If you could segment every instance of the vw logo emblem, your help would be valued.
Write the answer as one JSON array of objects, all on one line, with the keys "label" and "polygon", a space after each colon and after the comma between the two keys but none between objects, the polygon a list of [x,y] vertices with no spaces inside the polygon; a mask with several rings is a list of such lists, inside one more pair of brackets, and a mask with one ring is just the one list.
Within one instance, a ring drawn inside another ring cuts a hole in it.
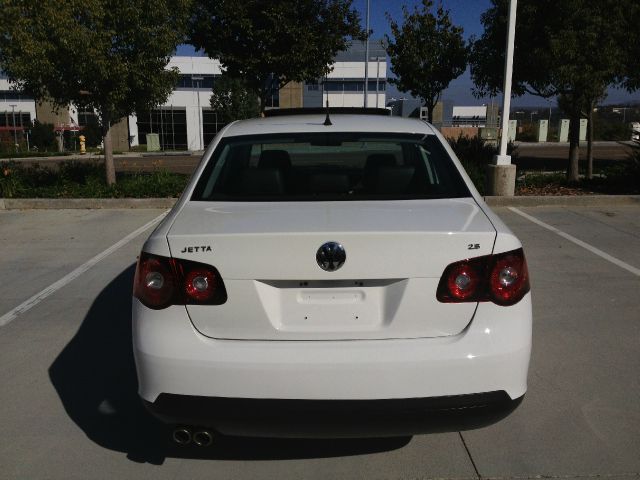
[{"label": "vw logo emblem", "polygon": [[343,246],[339,243],[335,242],[325,242],[318,250],[316,254],[316,259],[318,264],[323,270],[331,272],[339,269],[346,262],[346,253]]}]

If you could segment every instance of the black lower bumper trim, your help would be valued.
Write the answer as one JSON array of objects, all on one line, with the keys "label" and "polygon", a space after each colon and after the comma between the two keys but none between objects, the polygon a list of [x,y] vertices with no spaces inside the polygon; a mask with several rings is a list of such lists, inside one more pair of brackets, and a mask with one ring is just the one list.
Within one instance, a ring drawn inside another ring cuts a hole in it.
[{"label": "black lower bumper trim", "polygon": [[154,403],[144,402],[150,412],[165,423],[209,427],[223,434],[268,437],[291,437],[304,438],[393,436],[435,432],[468,430],[492,424],[507,416],[519,405],[523,397],[513,400],[503,390],[476,394],[422,398],[373,400],[296,400],[207,397],[169,394],[161,394]]}]

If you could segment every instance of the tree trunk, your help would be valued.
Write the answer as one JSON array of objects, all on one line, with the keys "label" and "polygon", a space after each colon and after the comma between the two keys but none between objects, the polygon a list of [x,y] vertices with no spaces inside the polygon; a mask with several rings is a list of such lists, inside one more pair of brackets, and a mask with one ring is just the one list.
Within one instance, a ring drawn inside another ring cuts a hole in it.
[{"label": "tree trunk", "polygon": [[425,101],[425,106],[427,109],[427,119],[430,124],[433,124],[433,112],[435,108],[435,104],[433,103],[428,100]]},{"label": "tree trunk", "polygon": [[578,108],[577,111],[572,112],[570,116],[569,141],[570,142],[569,159],[567,170],[567,182],[579,182],[579,149],[580,111]]},{"label": "tree trunk", "polygon": [[588,115],[587,136],[587,142],[588,140],[587,149],[587,179],[593,179],[593,116],[594,102],[590,102]]},{"label": "tree trunk", "polygon": [[265,109],[266,107],[266,103],[265,92],[261,92],[260,99],[260,112],[261,116],[264,116]]},{"label": "tree trunk", "polygon": [[109,186],[114,185],[116,182],[115,168],[113,156],[113,150],[111,132],[111,123],[109,118],[103,118],[103,144],[105,161],[106,181]]}]

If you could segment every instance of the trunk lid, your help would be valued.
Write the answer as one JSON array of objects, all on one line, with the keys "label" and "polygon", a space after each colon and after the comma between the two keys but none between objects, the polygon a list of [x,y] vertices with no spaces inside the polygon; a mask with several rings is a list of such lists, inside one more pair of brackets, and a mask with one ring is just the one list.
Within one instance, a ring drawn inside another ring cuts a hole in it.
[{"label": "trunk lid", "polygon": [[[472,198],[431,200],[346,202],[189,202],[174,221],[167,238],[173,256],[210,264],[218,269],[227,289],[228,301],[220,306],[188,306],[187,310],[195,327],[206,336],[228,339],[313,340],[406,338],[454,335],[462,331],[472,318],[476,303],[444,304],[437,301],[436,290],[441,275],[448,264],[462,259],[491,253],[496,233],[494,227]],[[317,264],[316,253],[325,242],[338,242],[344,247],[346,259],[342,267],[335,271],[325,271]]]}]

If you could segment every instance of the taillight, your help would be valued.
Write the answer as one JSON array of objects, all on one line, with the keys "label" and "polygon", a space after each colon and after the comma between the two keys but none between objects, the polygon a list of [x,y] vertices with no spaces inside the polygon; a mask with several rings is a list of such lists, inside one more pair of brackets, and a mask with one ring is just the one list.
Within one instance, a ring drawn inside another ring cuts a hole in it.
[{"label": "taillight", "polygon": [[440,280],[437,291],[437,298],[440,302],[449,303],[491,301],[499,305],[512,305],[520,301],[530,289],[528,272],[523,250],[521,248],[513,251],[498,254],[478,257],[450,264],[445,270]]},{"label": "taillight", "polygon": [[489,283],[491,299],[494,303],[501,305],[512,305],[518,302],[530,289],[528,271],[526,261],[522,249],[495,256],[489,275]]},{"label": "taillight", "polygon": [[134,282],[134,296],[139,299],[142,303],[151,308],[158,309],[164,308],[171,304],[172,300],[175,296],[175,277],[170,259],[163,257],[142,254],[138,262]]},{"label": "taillight", "polygon": [[227,296],[223,281],[214,267],[201,263],[142,253],[139,258],[134,281],[134,297],[138,298],[145,306],[154,309],[162,309],[172,305],[209,304],[214,305],[225,303]]}]

